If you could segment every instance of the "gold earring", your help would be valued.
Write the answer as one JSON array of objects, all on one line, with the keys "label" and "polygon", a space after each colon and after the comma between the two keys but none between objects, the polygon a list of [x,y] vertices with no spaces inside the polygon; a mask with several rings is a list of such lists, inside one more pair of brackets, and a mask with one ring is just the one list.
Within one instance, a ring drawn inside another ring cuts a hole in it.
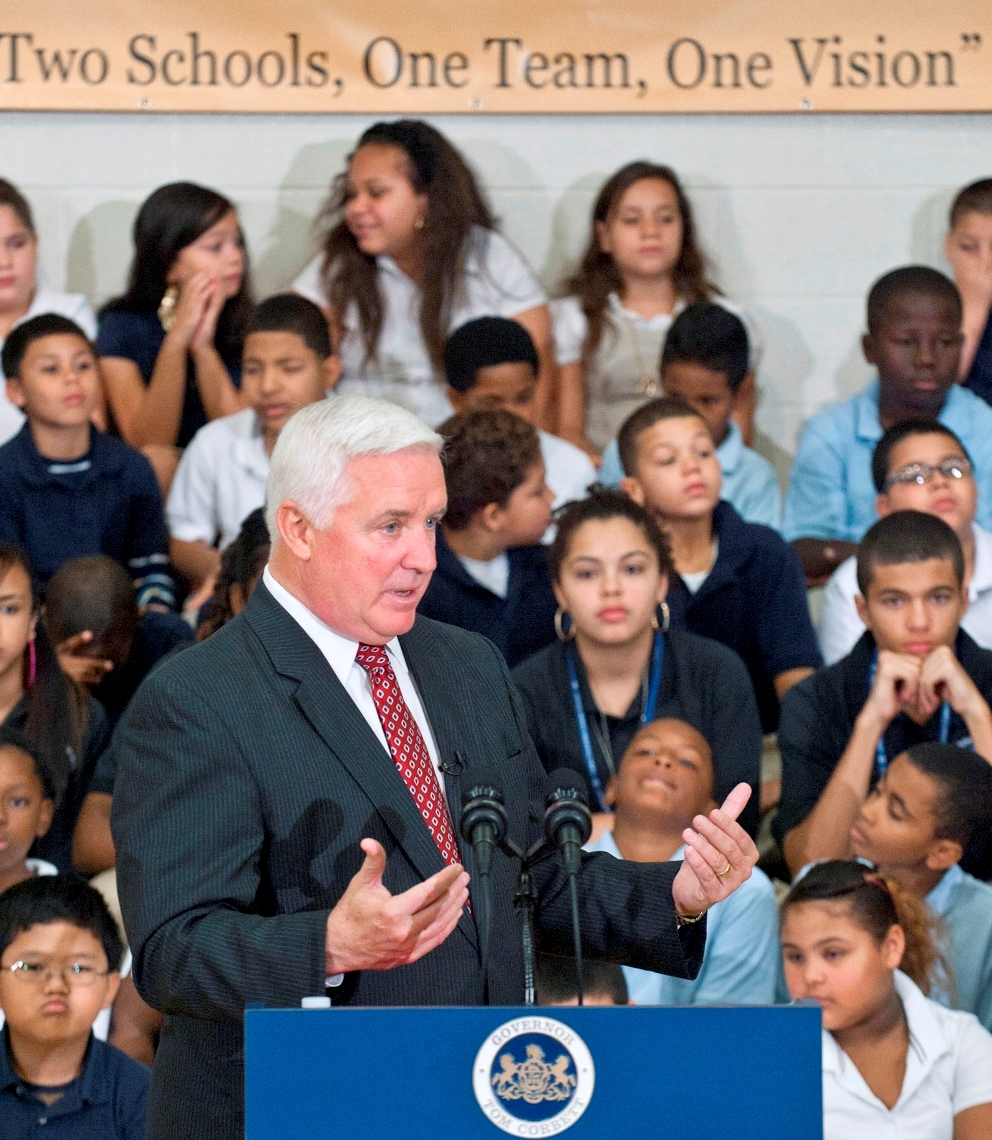
[{"label": "gold earring", "polygon": [[425,225],[425,216],[418,216],[414,222],[414,229],[419,232],[423,230]]},{"label": "gold earring", "polygon": [[168,332],[173,325],[180,291],[177,285],[173,284],[168,286],[163,296],[157,311],[157,316],[164,331]]},{"label": "gold earring", "polygon": [[575,631],[574,622],[570,627],[566,632],[563,627],[563,622],[567,614],[559,605],[554,616],[554,626],[556,634],[559,640],[566,641],[574,639],[575,635]]}]

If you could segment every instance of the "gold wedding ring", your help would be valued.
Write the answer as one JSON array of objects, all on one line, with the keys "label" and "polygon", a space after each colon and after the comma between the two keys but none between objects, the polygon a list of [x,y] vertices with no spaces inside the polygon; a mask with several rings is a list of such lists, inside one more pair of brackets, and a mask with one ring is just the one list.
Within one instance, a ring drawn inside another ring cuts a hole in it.
[{"label": "gold wedding ring", "polygon": [[732,869],[732,863],[728,860],[725,868],[721,871],[715,872],[716,876],[721,878],[725,876],[730,873]]}]

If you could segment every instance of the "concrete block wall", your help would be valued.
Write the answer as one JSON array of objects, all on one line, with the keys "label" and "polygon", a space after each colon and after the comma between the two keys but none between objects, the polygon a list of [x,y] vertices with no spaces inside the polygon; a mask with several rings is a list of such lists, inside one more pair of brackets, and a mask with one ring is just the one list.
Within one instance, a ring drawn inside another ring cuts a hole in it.
[{"label": "concrete block wall", "polygon": [[[859,389],[869,377],[859,349],[866,289],[882,272],[913,260],[943,267],[942,243],[949,200],[960,185],[992,173],[992,115],[746,116],[479,116],[439,116],[431,120],[463,150],[487,186],[505,230],[550,288],[568,268],[585,241],[592,199],[605,177],[633,158],[646,157],[673,165],[687,185],[719,285],[754,317],[764,344],[760,369],[759,446],[784,476],[804,421],[822,407]],[[41,267],[51,286],[86,293],[96,305],[122,288],[130,260],[130,225],[143,197],[163,182],[186,178],[216,187],[239,204],[260,297],[286,286],[312,250],[310,222],[368,117],[6,113],[0,117],[0,174],[17,183],[33,203],[41,236]]]}]

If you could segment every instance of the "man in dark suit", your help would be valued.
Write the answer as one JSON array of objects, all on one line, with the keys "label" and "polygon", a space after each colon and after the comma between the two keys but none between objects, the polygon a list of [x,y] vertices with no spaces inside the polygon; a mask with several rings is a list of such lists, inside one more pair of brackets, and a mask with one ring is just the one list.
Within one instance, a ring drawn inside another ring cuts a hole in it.
[{"label": "man in dark suit", "polygon": [[[245,612],[213,637],[161,666],[137,693],[118,731],[119,771],[113,813],[120,894],[140,992],[167,1015],[153,1074],[148,1140],[202,1137],[233,1140],[243,1132],[242,1019],[246,1002],[297,1007],[302,996],[324,993],[357,1005],[521,1003],[523,992],[521,952],[512,902],[516,867],[502,854],[494,858],[492,936],[486,977],[481,969],[476,897],[467,909],[472,853],[455,845],[463,792],[485,769],[499,768],[512,836],[522,845],[538,838],[545,780],[504,662],[493,645],[478,636],[415,616],[434,565],[434,531],[446,505],[438,437],[412,415],[381,401],[355,397],[314,404],[289,421],[273,454],[269,490],[272,559]],[[629,864],[601,855],[584,857],[579,883],[587,954],[692,978],[701,964],[706,924],[694,920],[748,877],[758,852],[735,820],[747,795],[738,787],[721,810],[697,819],[684,864]],[[569,950],[571,935],[567,885],[559,860],[549,855],[535,866],[539,929],[547,943]]]}]

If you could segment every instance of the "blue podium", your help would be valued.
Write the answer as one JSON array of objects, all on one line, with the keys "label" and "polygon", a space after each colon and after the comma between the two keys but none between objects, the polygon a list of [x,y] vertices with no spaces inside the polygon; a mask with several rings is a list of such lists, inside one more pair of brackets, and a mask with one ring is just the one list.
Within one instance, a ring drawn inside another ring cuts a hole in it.
[{"label": "blue podium", "polygon": [[246,1140],[418,1140],[553,1136],[565,1133],[575,1140],[822,1140],[821,1025],[817,1006],[664,1008],[660,1007],[410,1008],[295,1010],[247,1010],[245,1017],[246,1075]]}]

